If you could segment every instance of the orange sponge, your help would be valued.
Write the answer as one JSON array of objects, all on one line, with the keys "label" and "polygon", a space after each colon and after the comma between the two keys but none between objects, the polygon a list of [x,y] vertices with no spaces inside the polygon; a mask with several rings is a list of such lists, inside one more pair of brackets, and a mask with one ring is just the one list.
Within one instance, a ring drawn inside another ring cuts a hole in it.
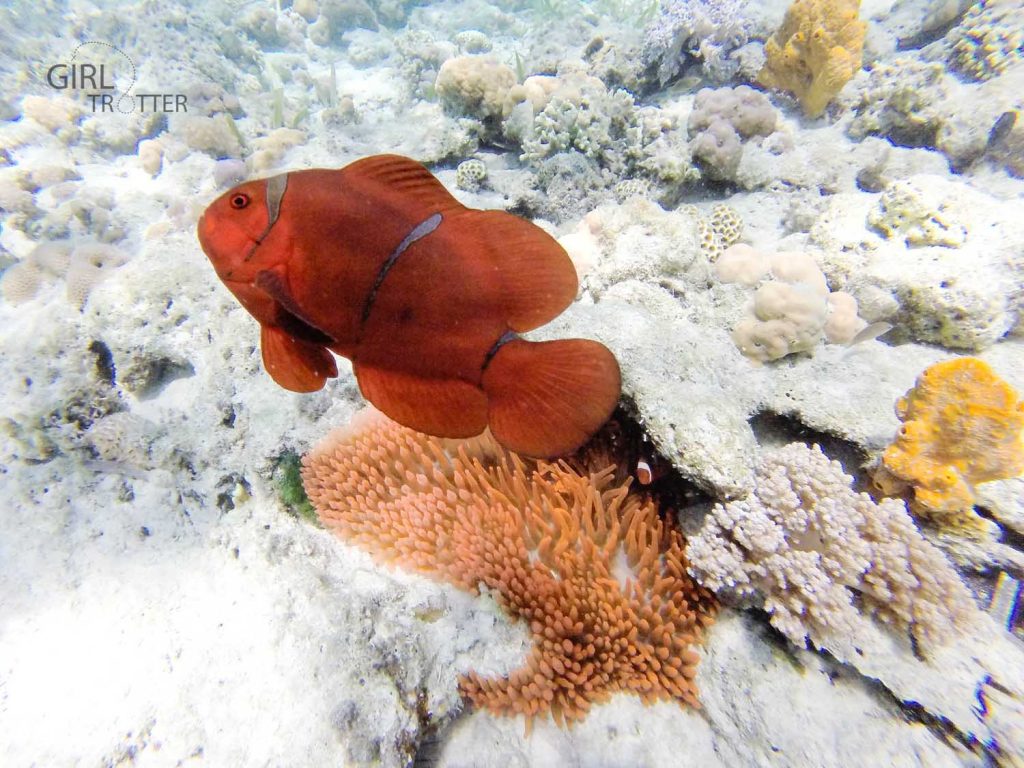
[{"label": "orange sponge", "polygon": [[895,440],[885,451],[874,481],[883,491],[892,492],[905,485],[913,486],[915,511],[945,526],[976,534],[986,528],[982,519],[972,512],[975,498],[973,486],[978,483],[1015,476],[1024,471],[1024,406],[1013,389],[979,359],[967,357],[938,363],[926,369],[919,377],[914,388],[897,401],[896,412],[903,424]]},{"label": "orange sponge", "polygon": [[861,67],[866,24],[858,19],[860,0],[795,0],[786,12],[782,27],[773,34],[765,46],[766,62],[757,79],[762,85],[791,91],[798,99],[806,115],[816,118],[822,114],[831,100]]}]

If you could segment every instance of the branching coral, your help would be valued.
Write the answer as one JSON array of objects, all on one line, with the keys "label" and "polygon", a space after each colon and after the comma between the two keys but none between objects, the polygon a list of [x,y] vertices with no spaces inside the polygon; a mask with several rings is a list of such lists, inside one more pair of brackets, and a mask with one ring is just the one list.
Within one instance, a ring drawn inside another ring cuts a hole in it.
[{"label": "branching coral", "polygon": [[896,412],[903,424],[895,440],[885,451],[874,479],[880,488],[890,494],[912,486],[914,511],[946,527],[970,534],[985,530],[987,523],[973,513],[974,484],[1016,476],[1024,471],[1024,404],[1013,389],[980,359],[967,357],[938,363],[926,369],[919,377],[914,388],[896,403]]},{"label": "branching coral", "polygon": [[[597,161],[601,167],[611,169],[618,175],[623,175],[631,164],[641,157],[645,132],[633,96],[623,89],[608,90],[599,79],[577,72],[568,72],[530,89],[523,88],[523,97],[529,101],[535,112],[532,124],[522,139],[522,159],[535,165],[555,154],[568,151],[577,151]],[[520,95],[518,88],[513,94]]]},{"label": "branching coral", "polygon": [[795,0],[787,10],[782,26],[774,33],[765,46],[766,62],[758,77],[761,84],[790,91],[798,98],[806,116],[819,117],[833,98],[861,67],[861,59],[867,25],[858,19],[860,0]]},{"label": "branching coral", "polygon": [[970,621],[977,611],[970,593],[941,553],[921,536],[902,502],[889,498],[876,505],[867,494],[854,492],[839,462],[829,460],[818,447],[794,442],[765,456],[760,465],[755,492],[744,499],[716,505],[686,549],[694,574],[706,587],[733,593],[741,597],[761,596],[774,626],[796,644],[803,645],[807,637],[817,646],[827,648],[835,641],[859,636],[869,613],[889,625],[908,629],[925,651],[943,644]]},{"label": "branching coral", "polygon": [[613,479],[612,467],[586,474],[563,463],[527,461],[502,449],[487,435],[467,441],[448,441],[422,435],[393,423],[375,411],[365,411],[303,459],[303,476],[307,491],[324,525],[383,560],[414,568],[470,591],[488,588],[509,615],[528,624],[535,645],[525,665],[505,678],[486,678],[472,672],[461,680],[464,693],[475,703],[497,713],[526,715],[529,719],[549,713],[559,722],[572,722],[616,691],[634,692],[645,701],[673,698],[697,706],[694,678],[699,657],[693,649],[711,620],[714,599],[687,577],[682,535],[668,522],[660,519],[654,503]]}]

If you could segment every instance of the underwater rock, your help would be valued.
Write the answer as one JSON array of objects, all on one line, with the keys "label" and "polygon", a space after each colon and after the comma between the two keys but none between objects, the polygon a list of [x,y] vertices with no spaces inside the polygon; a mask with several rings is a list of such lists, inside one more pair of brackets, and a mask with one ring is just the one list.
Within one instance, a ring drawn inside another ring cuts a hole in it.
[{"label": "underwater rock", "polygon": [[[872,292],[888,292],[896,301],[878,314],[865,313],[866,320],[891,322],[902,336],[955,349],[980,350],[996,342],[1020,324],[1024,301],[1021,277],[1024,272],[1024,224],[1011,213],[1014,203],[996,199],[964,184],[932,176],[916,176],[900,182],[876,199],[867,195],[839,194],[829,199],[828,207],[811,230],[811,241],[826,251],[823,267],[830,280],[868,305],[874,304]],[[892,237],[865,231],[864,225],[873,221]]]}]

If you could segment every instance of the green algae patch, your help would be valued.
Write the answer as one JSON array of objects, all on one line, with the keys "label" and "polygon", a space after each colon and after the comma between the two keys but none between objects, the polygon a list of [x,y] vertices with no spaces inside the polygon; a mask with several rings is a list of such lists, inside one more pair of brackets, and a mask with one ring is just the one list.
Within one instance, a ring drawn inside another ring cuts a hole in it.
[{"label": "green algae patch", "polygon": [[280,500],[289,514],[319,527],[320,523],[315,511],[308,498],[302,483],[301,474],[301,458],[298,453],[291,450],[286,450],[277,457],[272,477]]}]

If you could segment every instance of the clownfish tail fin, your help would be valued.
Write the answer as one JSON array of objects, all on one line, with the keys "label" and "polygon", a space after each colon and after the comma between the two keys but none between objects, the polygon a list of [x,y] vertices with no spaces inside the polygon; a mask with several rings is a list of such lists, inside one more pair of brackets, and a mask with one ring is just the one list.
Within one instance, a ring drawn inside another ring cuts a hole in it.
[{"label": "clownfish tail fin", "polygon": [[621,386],[620,370],[615,357],[604,345],[594,341],[579,339],[533,342],[514,337],[498,347],[484,369],[482,385],[488,399],[488,423],[494,437],[507,448],[528,456],[549,458],[570,453],[587,441],[608,419],[618,402]]}]

